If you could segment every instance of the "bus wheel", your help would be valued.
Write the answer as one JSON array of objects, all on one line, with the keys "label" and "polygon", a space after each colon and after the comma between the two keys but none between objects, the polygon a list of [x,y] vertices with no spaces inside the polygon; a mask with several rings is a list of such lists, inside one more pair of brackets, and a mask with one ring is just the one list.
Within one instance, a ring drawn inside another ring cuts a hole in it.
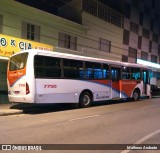
[{"label": "bus wheel", "polygon": [[132,101],[136,101],[139,100],[139,91],[135,90],[134,90],[132,99],[134,100]]},{"label": "bus wheel", "polygon": [[79,106],[85,108],[85,107],[89,107],[91,103],[92,99],[91,94],[90,93],[86,91],[87,92],[84,92],[80,95]]}]

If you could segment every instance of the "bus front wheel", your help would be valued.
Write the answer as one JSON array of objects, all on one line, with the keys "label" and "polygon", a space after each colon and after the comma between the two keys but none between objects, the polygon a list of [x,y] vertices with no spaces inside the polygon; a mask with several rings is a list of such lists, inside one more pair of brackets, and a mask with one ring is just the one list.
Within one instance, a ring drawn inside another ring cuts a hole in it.
[{"label": "bus front wheel", "polygon": [[136,101],[139,100],[139,91],[137,90],[136,89],[133,93],[132,99],[134,100],[132,101]]},{"label": "bus front wheel", "polygon": [[89,107],[91,105],[92,97],[90,93],[86,91],[84,92],[82,92],[81,96],[80,94],[79,106],[85,108],[85,107]]}]

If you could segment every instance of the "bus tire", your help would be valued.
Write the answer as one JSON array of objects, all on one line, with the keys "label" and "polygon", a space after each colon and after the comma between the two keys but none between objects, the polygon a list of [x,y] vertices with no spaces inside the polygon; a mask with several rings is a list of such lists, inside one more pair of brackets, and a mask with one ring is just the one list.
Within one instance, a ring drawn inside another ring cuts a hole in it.
[{"label": "bus tire", "polygon": [[79,100],[79,107],[85,108],[90,106],[92,101],[92,97],[90,93],[87,91],[85,91],[81,93]]},{"label": "bus tire", "polygon": [[138,90],[134,90],[133,95],[132,97],[133,101],[138,101],[139,100],[140,94]]}]

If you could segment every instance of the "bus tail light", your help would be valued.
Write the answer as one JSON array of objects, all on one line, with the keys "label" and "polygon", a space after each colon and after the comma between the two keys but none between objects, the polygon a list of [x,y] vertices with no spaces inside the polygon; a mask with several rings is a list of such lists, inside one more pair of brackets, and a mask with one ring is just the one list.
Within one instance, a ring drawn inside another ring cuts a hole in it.
[{"label": "bus tail light", "polygon": [[30,92],[28,83],[26,81],[26,94],[29,94]]}]

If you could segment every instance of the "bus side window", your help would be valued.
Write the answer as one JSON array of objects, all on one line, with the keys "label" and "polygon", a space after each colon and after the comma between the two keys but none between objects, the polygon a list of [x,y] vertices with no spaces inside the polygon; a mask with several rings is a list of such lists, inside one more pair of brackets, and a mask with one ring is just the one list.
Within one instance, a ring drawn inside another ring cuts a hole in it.
[{"label": "bus side window", "polygon": [[122,79],[130,79],[130,68],[128,67],[122,67]]},{"label": "bus side window", "polygon": [[131,67],[131,79],[133,80],[137,80],[141,78],[141,72],[140,68]]},{"label": "bus side window", "polygon": [[86,73],[84,74],[86,74],[86,78],[98,79],[99,77],[101,79],[103,77],[102,72],[102,65],[99,63],[86,62],[86,66],[85,64],[86,69]]},{"label": "bus side window", "polygon": [[35,55],[34,60],[34,67],[35,75],[36,79],[38,77],[44,77],[44,72],[45,74],[44,69],[44,60],[43,56],[41,56]]},{"label": "bus side window", "polygon": [[83,78],[84,75],[82,74],[84,74],[83,69],[83,62],[81,61],[67,59],[63,59],[63,69],[64,77],[67,78]]},{"label": "bus side window", "polygon": [[43,56],[36,55],[34,61],[35,77],[38,78],[57,78],[61,77],[60,63],[60,59],[58,58]]},{"label": "bus side window", "polygon": [[51,57],[45,57],[45,76],[51,78],[60,78],[61,76],[60,61],[60,59],[59,58]]},{"label": "bus side window", "polygon": [[105,64],[103,66],[103,78],[108,79],[109,79],[110,76],[109,65]]},{"label": "bus side window", "polygon": [[93,73],[94,73],[93,76],[95,79],[99,79],[103,78],[103,76],[102,65],[99,63],[94,63],[93,68],[94,68]]}]

